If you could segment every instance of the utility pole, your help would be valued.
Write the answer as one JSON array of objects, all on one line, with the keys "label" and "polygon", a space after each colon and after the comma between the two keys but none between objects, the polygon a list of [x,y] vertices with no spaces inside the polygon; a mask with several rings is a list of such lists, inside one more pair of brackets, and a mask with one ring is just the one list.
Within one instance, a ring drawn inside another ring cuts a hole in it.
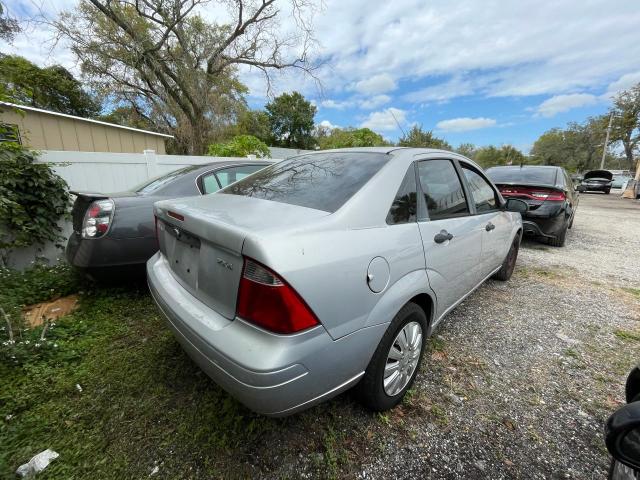
[{"label": "utility pole", "polygon": [[600,165],[600,169],[603,170],[604,168],[604,164],[607,151],[612,124],[614,113],[612,112],[610,116],[609,122],[607,128],[605,141],[603,147],[603,152],[601,161]]}]

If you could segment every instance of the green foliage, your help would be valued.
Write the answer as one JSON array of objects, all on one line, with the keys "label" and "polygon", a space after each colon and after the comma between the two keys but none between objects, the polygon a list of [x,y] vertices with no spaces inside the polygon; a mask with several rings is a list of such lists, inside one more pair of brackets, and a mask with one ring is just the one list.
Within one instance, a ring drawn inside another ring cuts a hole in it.
[{"label": "green foliage", "polygon": [[11,143],[0,143],[0,256],[5,262],[10,249],[53,241],[61,241],[61,229],[57,224],[59,219],[68,212],[70,201],[66,182],[52,171],[49,165],[35,162],[38,154]]},{"label": "green foliage", "polygon": [[0,54],[0,84],[9,101],[16,103],[83,117],[91,117],[97,115],[100,110],[100,104],[88,93],[82,88],[82,84],[67,70],[59,65],[41,68],[21,56]]},{"label": "green foliage", "polygon": [[640,82],[633,87],[618,94],[614,100],[614,105],[612,111],[614,115],[614,120],[611,139],[620,141],[623,145],[628,166],[631,171],[635,168],[634,157],[638,152],[640,144]]},{"label": "green foliage", "polygon": [[250,135],[255,137],[268,145],[273,142],[269,118],[268,114],[264,111],[258,110],[245,110],[239,114],[236,126],[236,131],[238,135]]},{"label": "green foliage", "polygon": [[477,150],[474,157],[475,161],[484,168],[499,165],[506,165],[510,164],[517,165],[525,162],[525,156],[517,149],[509,145],[503,145],[500,149],[493,146],[483,147]]},{"label": "green foliage", "polygon": [[250,154],[256,155],[257,157],[264,158],[270,158],[270,151],[267,145],[256,137],[249,135],[240,135],[233,138],[228,142],[224,143],[217,143],[209,145],[207,154],[211,156],[224,157],[245,157]]},{"label": "green foliage", "polygon": [[422,125],[414,125],[409,132],[403,135],[398,142],[398,146],[405,147],[433,148],[447,150],[453,150],[452,146],[445,140],[434,135],[432,131],[423,130]]},{"label": "green foliage", "polygon": [[314,125],[314,119],[317,109],[298,92],[285,93],[277,97],[265,106],[269,120],[272,135],[276,145],[290,148],[309,149],[313,147],[316,142],[313,135]]},{"label": "green foliage", "polygon": [[359,128],[361,129],[348,128],[344,129],[336,128],[329,132],[318,137],[318,144],[321,149],[330,149],[356,147],[363,147],[384,146],[388,144],[382,136],[367,128]]},{"label": "green foliage", "polygon": [[131,106],[118,106],[108,113],[97,117],[98,120],[119,125],[148,130],[153,130],[154,126],[151,121],[134,108]]},{"label": "green foliage", "polygon": [[462,143],[454,150],[458,153],[470,159],[475,159],[475,157],[478,151],[477,147],[471,143]]},{"label": "green foliage", "polygon": [[583,123],[569,123],[565,129],[555,128],[543,133],[534,144],[531,151],[531,161],[536,164],[561,166],[570,171],[582,171],[596,168],[602,152],[602,144],[604,143],[607,117],[591,117]]}]

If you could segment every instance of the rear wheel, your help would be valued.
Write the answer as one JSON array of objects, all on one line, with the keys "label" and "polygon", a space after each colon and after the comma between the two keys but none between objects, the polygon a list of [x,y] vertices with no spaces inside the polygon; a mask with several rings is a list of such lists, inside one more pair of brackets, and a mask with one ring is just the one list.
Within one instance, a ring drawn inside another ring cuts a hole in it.
[{"label": "rear wheel", "polygon": [[603,193],[608,194],[610,193],[610,189],[606,189],[608,190],[604,190],[606,191]]},{"label": "rear wheel", "polygon": [[364,376],[356,388],[361,403],[373,411],[383,411],[394,407],[400,402],[413,383],[425,348],[427,327],[427,319],[423,309],[414,303],[408,302],[396,315],[381,340],[367,368]]},{"label": "rear wheel", "polygon": [[512,275],[515,268],[518,253],[520,244],[520,236],[518,235],[514,240],[504,261],[500,269],[493,276],[494,279],[502,281],[508,281]]},{"label": "rear wheel", "polygon": [[555,237],[551,237],[548,241],[549,245],[556,247],[562,247],[565,245],[566,241],[566,237],[568,229],[568,222],[565,222],[565,224],[562,229],[560,233]]}]

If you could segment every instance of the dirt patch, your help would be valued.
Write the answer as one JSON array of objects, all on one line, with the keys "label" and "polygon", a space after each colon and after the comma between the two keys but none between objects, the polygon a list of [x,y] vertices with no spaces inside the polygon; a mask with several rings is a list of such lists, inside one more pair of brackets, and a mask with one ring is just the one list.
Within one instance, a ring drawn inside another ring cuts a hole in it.
[{"label": "dirt patch", "polygon": [[73,294],[68,296],[59,298],[52,301],[40,303],[25,307],[23,313],[25,321],[29,327],[33,328],[43,324],[46,321],[52,321],[57,319],[70,313],[76,309],[78,304],[78,295]]}]

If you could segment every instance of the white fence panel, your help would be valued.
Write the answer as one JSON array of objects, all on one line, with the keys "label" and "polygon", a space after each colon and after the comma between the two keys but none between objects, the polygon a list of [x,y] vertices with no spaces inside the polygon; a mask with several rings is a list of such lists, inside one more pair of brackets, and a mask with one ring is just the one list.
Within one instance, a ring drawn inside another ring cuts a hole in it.
[{"label": "white fence panel", "polygon": [[[140,154],[122,153],[56,151],[43,151],[38,161],[50,164],[55,172],[67,182],[71,190],[107,193],[127,190],[151,178],[186,166],[234,160],[234,158],[211,157],[206,156],[157,155],[152,149]],[[238,158],[235,160],[246,160],[246,158]]]}]

